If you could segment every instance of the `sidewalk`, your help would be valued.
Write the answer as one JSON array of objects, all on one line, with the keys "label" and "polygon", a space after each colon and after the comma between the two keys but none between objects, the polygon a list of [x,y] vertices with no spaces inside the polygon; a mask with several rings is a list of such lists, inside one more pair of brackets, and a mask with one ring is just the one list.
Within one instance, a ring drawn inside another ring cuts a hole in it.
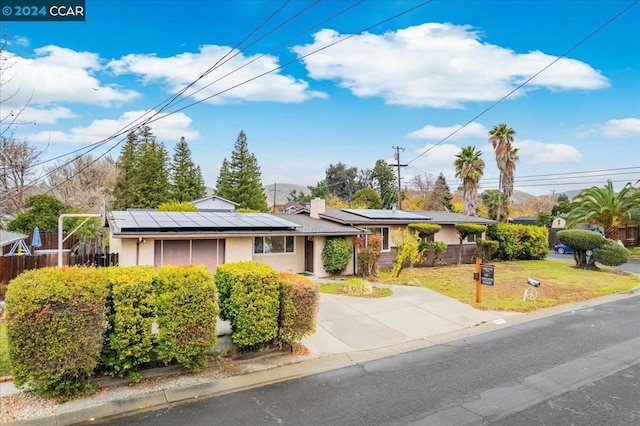
[{"label": "sidewalk", "polygon": [[[321,294],[317,332],[302,342],[311,352],[307,355],[294,355],[288,354],[257,358],[237,363],[236,371],[225,374],[222,368],[206,369],[200,374],[183,374],[136,385],[109,387],[92,396],[49,407],[49,414],[12,424],[49,425],[62,425],[89,422],[114,416],[166,407],[175,403],[214,396],[314,374],[447,342],[563,312],[573,311],[627,297],[633,294],[618,294],[525,314],[478,310],[435,292],[423,288],[402,286],[391,286],[394,295],[385,298],[373,299]],[[0,383],[0,397],[15,391],[11,382]],[[165,370],[175,374],[178,370]]]}]

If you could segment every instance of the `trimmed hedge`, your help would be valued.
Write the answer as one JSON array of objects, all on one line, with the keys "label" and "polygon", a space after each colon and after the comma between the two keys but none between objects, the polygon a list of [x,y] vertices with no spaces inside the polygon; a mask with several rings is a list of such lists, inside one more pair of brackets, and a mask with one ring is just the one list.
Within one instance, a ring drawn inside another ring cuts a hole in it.
[{"label": "trimmed hedge", "polygon": [[421,237],[425,237],[430,236],[435,234],[441,230],[441,225],[430,223],[414,223],[408,225],[408,228],[413,231],[417,231]]},{"label": "trimmed hedge", "polygon": [[69,396],[90,390],[89,378],[99,362],[106,320],[104,307],[107,294],[107,285],[101,277],[88,268],[71,267],[67,268],[46,268],[28,271],[20,275],[10,283],[6,297],[9,349],[15,384],[19,386],[27,386],[37,394],[44,396]]},{"label": "trimmed hedge", "polygon": [[319,286],[310,279],[295,273],[287,272],[279,272],[280,284],[280,306],[278,340],[282,343],[291,345],[299,342],[306,336],[313,334],[316,329],[316,319],[319,308]]},{"label": "trimmed hedge", "polygon": [[500,260],[541,260],[545,258],[548,253],[548,229],[544,227],[528,225],[514,224],[497,224],[488,226],[487,235],[488,239],[497,241],[499,245],[495,253],[494,258]]},{"label": "trimmed hedge", "polygon": [[630,251],[613,240],[609,239],[606,239],[602,246],[596,250],[593,255],[596,261],[607,266],[618,266],[628,262],[630,255]]},{"label": "trimmed hedge", "polygon": [[478,239],[476,243],[477,246],[476,251],[476,256],[483,259],[485,261],[491,261],[494,253],[495,253],[499,246],[499,242],[492,240]]},{"label": "trimmed hedge", "polygon": [[588,230],[569,229],[571,230],[562,230],[557,232],[557,238],[560,243],[565,244],[577,250],[591,250],[599,247],[603,245],[605,241],[605,237],[600,234],[600,233]]},{"label": "trimmed hedge", "polygon": [[106,309],[108,324],[108,329],[105,334],[102,358],[106,374],[116,377],[128,376],[132,381],[136,382],[140,380],[141,376],[138,371],[143,364],[150,362],[154,339],[152,332],[152,325],[154,320],[155,300],[153,290],[153,279],[155,275],[155,268],[148,266],[106,268],[96,269],[94,274],[102,275],[108,283],[109,294],[106,304]]},{"label": "trimmed hedge", "polygon": [[158,358],[166,364],[173,360],[178,362],[191,371],[199,371],[206,363],[209,348],[215,345],[217,339],[216,328],[216,323],[218,312],[218,305],[216,301],[216,289],[212,274],[204,265],[177,266],[172,265],[160,267],[154,282],[157,299],[157,320],[159,332],[157,338],[157,350]]},{"label": "trimmed hedge", "polygon": [[221,318],[230,321],[232,332],[232,340],[241,351],[245,351],[262,348],[266,344],[276,338],[278,334],[279,298],[279,281],[277,273],[270,266],[249,261],[241,261],[218,266],[214,279],[219,292]]}]

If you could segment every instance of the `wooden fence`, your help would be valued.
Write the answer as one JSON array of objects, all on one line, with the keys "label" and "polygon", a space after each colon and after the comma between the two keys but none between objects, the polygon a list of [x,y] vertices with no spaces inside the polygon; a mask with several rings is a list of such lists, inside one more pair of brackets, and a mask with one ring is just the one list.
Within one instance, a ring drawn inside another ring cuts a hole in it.
[{"label": "wooden fence", "polygon": [[[27,270],[36,269],[58,265],[58,258],[57,254],[43,254],[45,255],[29,256],[0,256],[0,284],[6,284],[21,273]],[[69,253],[63,253],[63,265],[69,265]]]},{"label": "wooden fence", "polygon": [[97,267],[101,267],[118,266],[119,262],[119,257],[118,253],[89,253],[87,254],[72,254],[70,257],[70,265],[92,266]]},{"label": "wooden fence", "polygon": [[[28,256],[23,255],[15,256],[0,256],[0,286],[5,286],[14,278],[24,271],[34,269],[57,266],[58,264],[58,253],[50,253]],[[66,266],[71,265],[92,266],[97,267],[118,266],[119,262],[119,257],[118,253],[71,254],[68,252],[63,252],[62,264]]]}]

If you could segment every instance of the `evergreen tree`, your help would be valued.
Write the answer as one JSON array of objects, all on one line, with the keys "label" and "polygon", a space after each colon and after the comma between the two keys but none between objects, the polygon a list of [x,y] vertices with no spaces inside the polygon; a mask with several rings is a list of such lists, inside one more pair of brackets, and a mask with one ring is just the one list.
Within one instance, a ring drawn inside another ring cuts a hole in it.
[{"label": "evergreen tree", "polygon": [[206,189],[200,168],[193,163],[191,156],[191,152],[183,136],[175,147],[171,168],[171,178],[170,197],[173,201],[180,202],[189,202],[203,197],[206,193]]},{"label": "evergreen tree", "polygon": [[356,180],[358,172],[357,167],[348,167],[340,161],[337,165],[330,164],[326,171],[325,182],[329,192],[344,201],[349,201],[354,195],[357,189],[357,184]]},{"label": "evergreen tree", "polygon": [[139,187],[140,191],[137,195],[132,207],[137,208],[156,208],[161,204],[170,201],[169,168],[169,156],[162,143],[157,142],[154,138],[142,141],[139,147],[139,170],[138,175],[140,179]]},{"label": "evergreen tree", "polygon": [[425,206],[424,207],[425,210],[432,210],[439,211],[446,210],[450,211],[453,209],[451,202],[453,197],[447,184],[444,175],[440,173],[431,192],[427,197]]},{"label": "evergreen tree", "polygon": [[138,144],[138,139],[135,132],[130,132],[127,137],[127,141],[123,146],[117,164],[117,173],[116,182],[113,191],[113,209],[118,210],[123,210],[132,206],[134,197],[139,188],[136,188],[135,185],[138,180],[136,176],[137,170],[136,156]]},{"label": "evergreen tree", "polygon": [[239,204],[239,209],[248,209],[256,211],[267,211],[266,195],[265,196],[261,180],[261,172],[255,155],[249,152],[247,144],[246,134],[242,130],[238,136],[231,157],[231,161],[224,159],[217,182],[217,188],[216,195],[235,202]]},{"label": "evergreen tree", "polygon": [[144,126],[137,131],[129,133],[127,141],[123,147],[117,164],[118,172],[114,189],[114,209],[141,208],[155,208],[164,202],[169,201],[169,159],[167,151],[162,144],[157,142],[149,126]]},{"label": "evergreen tree", "polygon": [[390,208],[397,203],[397,198],[396,177],[393,170],[386,161],[380,159],[376,161],[372,173],[372,179],[374,184],[374,188],[378,191],[383,204],[383,208]]},{"label": "evergreen tree", "polygon": [[230,172],[230,167],[228,162],[226,158],[225,158],[222,163],[220,171],[216,183],[216,195],[220,196],[220,197],[229,199],[234,196],[233,191],[233,187]]}]

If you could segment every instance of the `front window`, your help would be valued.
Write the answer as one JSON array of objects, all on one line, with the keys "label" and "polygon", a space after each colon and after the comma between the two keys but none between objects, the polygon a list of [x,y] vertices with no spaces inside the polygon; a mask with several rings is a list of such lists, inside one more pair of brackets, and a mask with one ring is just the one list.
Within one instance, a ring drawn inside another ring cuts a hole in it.
[{"label": "front window", "polygon": [[468,235],[466,240],[468,243],[472,243],[476,242],[477,238],[477,235],[475,234],[471,234],[469,235]]},{"label": "front window", "polygon": [[293,236],[267,236],[263,237],[254,237],[254,253],[257,254],[282,253],[294,253],[295,249],[294,245],[295,239]]},{"label": "front window", "polygon": [[[390,252],[390,236],[389,227],[366,227],[366,229],[372,232],[377,235],[381,235],[381,252]],[[367,240],[368,235],[365,238],[365,245]]]}]

